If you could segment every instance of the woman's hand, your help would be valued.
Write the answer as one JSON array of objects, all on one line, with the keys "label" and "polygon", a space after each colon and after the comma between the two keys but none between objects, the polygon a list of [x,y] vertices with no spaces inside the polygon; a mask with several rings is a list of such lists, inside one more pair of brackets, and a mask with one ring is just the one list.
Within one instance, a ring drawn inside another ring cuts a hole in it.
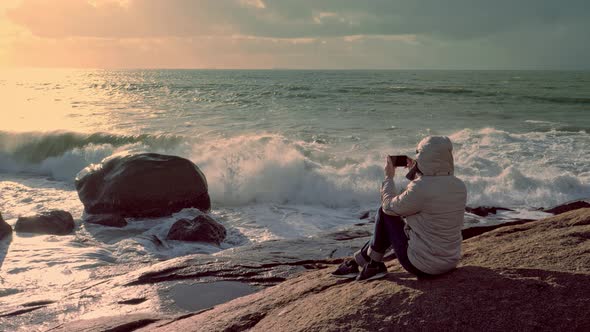
[{"label": "woman's hand", "polygon": [[386,165],[384,168],[384,173],[386,178],[393,178],[395,175],[395,168],[393,165],[389,156],[387,156],[386,159]]},{"label": "woman's hand", "polygon": [[416,161],[413,159],[409,157],[407,157],[407,163],[406,167],[410,169],[415,165]]}]

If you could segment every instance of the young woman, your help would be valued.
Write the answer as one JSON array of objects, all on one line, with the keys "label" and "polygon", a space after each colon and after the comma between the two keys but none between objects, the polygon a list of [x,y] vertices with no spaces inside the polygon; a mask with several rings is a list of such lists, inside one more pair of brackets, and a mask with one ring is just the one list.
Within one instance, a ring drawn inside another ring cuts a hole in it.
[{"label": "young woman", "polygon": [[454,167],[452,152],[452,143],[448,137],[438,136],[429,136],[418,143],[416,160],[409,160],[410,172],[417,174],[401,194],[395,195],[394,182],[395,168],[388,157],[385,169],[385,177],[381,189],[381,206],[376,217],[373,238],[350,259],[341,264],[339,268],[333,272],[333,276],[370,280],[384,277],[388,272],[383,260],[385,251],[392,247],[401,265],[409,272],[419,277],[427,277],[448,272],[456,267],[461,257],[462,228],[466,201],[466,188],[463,182],[453,175]]}]

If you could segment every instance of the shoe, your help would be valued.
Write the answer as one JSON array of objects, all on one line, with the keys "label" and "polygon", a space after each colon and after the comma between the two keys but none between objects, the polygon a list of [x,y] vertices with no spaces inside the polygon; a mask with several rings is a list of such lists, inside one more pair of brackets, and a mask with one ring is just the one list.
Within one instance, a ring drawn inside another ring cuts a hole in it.
[{"label": "shoe", "polygon": [[358,265],[354,259],[350,259],[346,261],[340,264],[340,266],[331,274],[335,277],[342,278],[348,278],[352,279],[356,278],[359,274],[359,270]]},{"label": "shoe", "polygon": [[386,276],[388,272],[386,267],[383,262],[376,262],[372,261],[365,266],[361,272],[356,278],[357,281],[367,280],[366,281],[378,279],[382,278]]}]

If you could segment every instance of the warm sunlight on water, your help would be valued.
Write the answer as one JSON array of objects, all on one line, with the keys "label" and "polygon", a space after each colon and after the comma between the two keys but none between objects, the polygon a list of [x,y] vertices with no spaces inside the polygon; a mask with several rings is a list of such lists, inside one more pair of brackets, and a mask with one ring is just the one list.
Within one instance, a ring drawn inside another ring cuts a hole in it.
[{"label": "warm sunlight on water", "polygon": [[63,130],[79,132],[109,131],[113,129],[110,120],[113,104],[126,103],[126,95],[119,93],[113,93],[107,89],[95,89],[95,87],[107,84],[102,76],[105,71],[88,70],[42,69],[3,69],[0,73],[0,107],[2,111],[0,115],[0,130],[11,131],[50,131]]},{"label": "warm sunlight on water", "polygon": [[[549,205],[584,195],[589,172],[586,151],[590,121],[587,115],[590,76],[588,72],[488,71],[344,71],[152,70],[29,70],[6,70],[0,82],[0,149],[0,170],[48,175],[55,179],[69,181],[86,165],[123,150],[164,152],[188,157],[203,167],[210,178],[214,199],[229,204],[268,201],[321,202],[326,205],[346,206],[371,200],[374,182],[381,176],[381,159],[388,151],[411,152],[417,141],[429,134],[450,135],[456,143],[458,173],[473,177],[468,183],[473,189],[470,198],[473,204],[514,204],[528,206]],[[240,181],[242,193],[225,191],[231,181]],[[316,196],[318,182],[330,191]],[[549,185],[537,178],[555,179],[560,185]],[[514,188],[530,195],[514,194]],[[507,186],[498,186],[499,181],[507,182]]]}]

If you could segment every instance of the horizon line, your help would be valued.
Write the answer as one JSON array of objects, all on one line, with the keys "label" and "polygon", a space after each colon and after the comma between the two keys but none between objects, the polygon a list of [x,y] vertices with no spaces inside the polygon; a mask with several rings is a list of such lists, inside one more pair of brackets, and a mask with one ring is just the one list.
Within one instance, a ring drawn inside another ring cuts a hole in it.
[{"label": "horizon line", "polygon": [[219,68],[213,67],[61,67],[57,66],[53,67],[31,66],[0,66],[0,70],[213,70],[228,71],[233,70],[237,71],[241,70],[246,71],[300,71],[590,71],[590,67],[584,68],[293,68],[287,67],[265,68],[239,68],[223,67]]}]

